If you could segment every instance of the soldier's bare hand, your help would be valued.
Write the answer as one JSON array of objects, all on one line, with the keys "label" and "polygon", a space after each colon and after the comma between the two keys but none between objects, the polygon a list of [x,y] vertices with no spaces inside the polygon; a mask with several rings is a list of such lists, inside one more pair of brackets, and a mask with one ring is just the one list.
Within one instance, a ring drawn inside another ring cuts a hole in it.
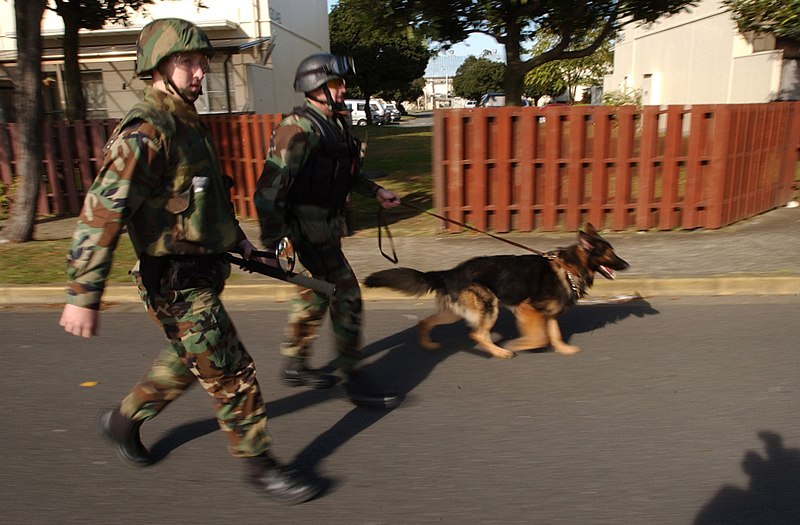
[{"label": "soldier's bare hand", "polygon": [[99,311],[70,304],[65,304],[59,324],[63,327],[65,331],[73,335],[89,338],[97,334],[99,323]]},{"label": "soldier's bare hand", "polygon": [[393,192],[384,188],[380,188],[375,195],[380,205],[384,208],[390,208],[398,206],[401,204],[400,198]]},{"label": "soldier's bare hand", "polygon": [[257,248],[253,244],[249,239],[244,239],[238,244],[238,248],[241,249],[243,257],[247,260],[251,259],[252,253]]}]

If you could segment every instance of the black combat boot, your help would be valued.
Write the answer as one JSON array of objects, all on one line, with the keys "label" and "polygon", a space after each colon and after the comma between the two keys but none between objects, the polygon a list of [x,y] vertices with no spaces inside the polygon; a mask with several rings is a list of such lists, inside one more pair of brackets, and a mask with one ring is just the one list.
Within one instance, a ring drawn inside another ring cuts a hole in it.
[{"label": "black combat boot", "polygon": [[142,420],[136,421],[131,420],[121,414],[118,409],[112,409],[102,414],[100,420],[101,429],[105,436],[116,445],[118,456],[125,462],[135,466],[143,467],[153,463],[153,459],[149,452],[142,443],[140,437],[140,428],[143,422]]},{"label": "black combat boot", "polygon": [[323,373],[316,369],[309,368],[307,364],[307,359],[303,358],[290,358],[282,372],[283,381],[286,385],[295,387],[300,386],[304,386],[316,389],[323,389],[332,387],[337,381],[337,377],[332,375]]},{"label": "black combat boot", "polygon": [[337,385],[334,389],[334,394],[347,399],[357,406],[368,408],[388,409],[392,409],[396,407],[402,402],[403,396],[399,393],[383,391],[382,389],[376,386],[368,379],[363,371],[354,371],[348,373],[345,381]]},{"label": "black combat boot", "polygon": [[246,458],[247,466],[247,480],[256,491],[287,505],[300,504],[313,498],[320,492],[321,488],[318,484],[305,480],[296,472],[282,465],[267,452],[258,456]]}]

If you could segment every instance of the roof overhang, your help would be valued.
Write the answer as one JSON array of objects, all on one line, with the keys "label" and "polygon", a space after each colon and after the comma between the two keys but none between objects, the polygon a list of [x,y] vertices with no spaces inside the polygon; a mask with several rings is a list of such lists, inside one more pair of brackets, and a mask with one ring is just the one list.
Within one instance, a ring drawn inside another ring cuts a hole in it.
[{"label": "roof overhang", "polygon": [[[136,60],[136,43],[132,44],[100,45],[92,45],[80,46],[78,56],[80,61],[93,62],[106,61],[111,62]],[[216,54],[225,55],[235,55],[270,42],[270,37],[253,38],[245,37],[236,37],[234,38],[210,39]],[[42,64],[62,63],[64,59],[63,48],[51,45],[42,49]],[[12,50],[0,51],[0,65],[14,65],[17,61],[17,50]]]}]

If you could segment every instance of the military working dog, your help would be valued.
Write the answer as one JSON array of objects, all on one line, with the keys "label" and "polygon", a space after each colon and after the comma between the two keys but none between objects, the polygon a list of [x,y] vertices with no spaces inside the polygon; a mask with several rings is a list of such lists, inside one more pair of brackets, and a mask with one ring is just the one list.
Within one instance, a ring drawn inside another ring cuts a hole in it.
[{"label": "military working dog", "polygon": [[[596,272],[608,279],[615,279],[615,272],[627,269],[630,265],[615,253],[610,243],[601,237],[592,224],[588,223],[575,244],[543,254],[482,256],[470,259],[449,270],[424,272],[409,268],[394,268],[373,273],[364,280],[365,287],[385,287],[418,297],[430,292],[436,293],[439,311],[419,322],[419,344],[427,350],[437,350],[441,345],[430,340],[430,332],[437,325],[453,323],[463,318],[471,328],[470,337],[484,350],[495,357],[506,359],[514,357],[516,351],[540,348],[550,345],[560,354],[572,354],[581,350],[577,347],[565,344],[556,317],[576,303],[593,284]],[[497,321],[500,304],[506,307],[515,314],[520,337],[511,341],[501,348],[491,340],[490,331]]]}]

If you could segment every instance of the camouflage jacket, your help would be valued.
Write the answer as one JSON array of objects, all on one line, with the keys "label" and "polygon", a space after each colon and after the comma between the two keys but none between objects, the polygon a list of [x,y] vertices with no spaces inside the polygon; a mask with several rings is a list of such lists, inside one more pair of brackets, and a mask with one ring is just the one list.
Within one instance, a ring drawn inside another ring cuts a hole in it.
[{"label": "camouflage jacket", "polygon": [[[311,205],[305,205],[292,207],[287,201],[287,196],[297,175],[310,160],[321,148],[322,135],[315,125],[309,118],[294,113],[284,117],[272,135],[265,165],[256,187],[254,202],[258,213],[261,230],[261,243],[268,247],[274,246],[279,238],[285,235],[291,236],[297,233],[292,222],[298,220],[311,225],[317,231],[327,230],[328,237],[340,235],[343,225],[343,219],[338,211]],[[365,177],[359,168],[354,175],[352,190],[363,195],[373,195],[381,187]],[[325,117],[314,105],[307,101],[306,106],[330,122],[335,120]],[[341,126],[337,120],[336,126]]]},{"label": "camouflage jacket", "polygon": [[223,173],[210,135],[193,107],[156,90],[147,89],[143,101],[135,106],[119,124],[106,145],[103,166],[87,193],[67,258],[67,303],[97,310],[111,266],[113,252],[123,231],[126,227],[137,255],[212,254],[226,252],[245,238],[236,218],[230,199],[230,185]]}]

